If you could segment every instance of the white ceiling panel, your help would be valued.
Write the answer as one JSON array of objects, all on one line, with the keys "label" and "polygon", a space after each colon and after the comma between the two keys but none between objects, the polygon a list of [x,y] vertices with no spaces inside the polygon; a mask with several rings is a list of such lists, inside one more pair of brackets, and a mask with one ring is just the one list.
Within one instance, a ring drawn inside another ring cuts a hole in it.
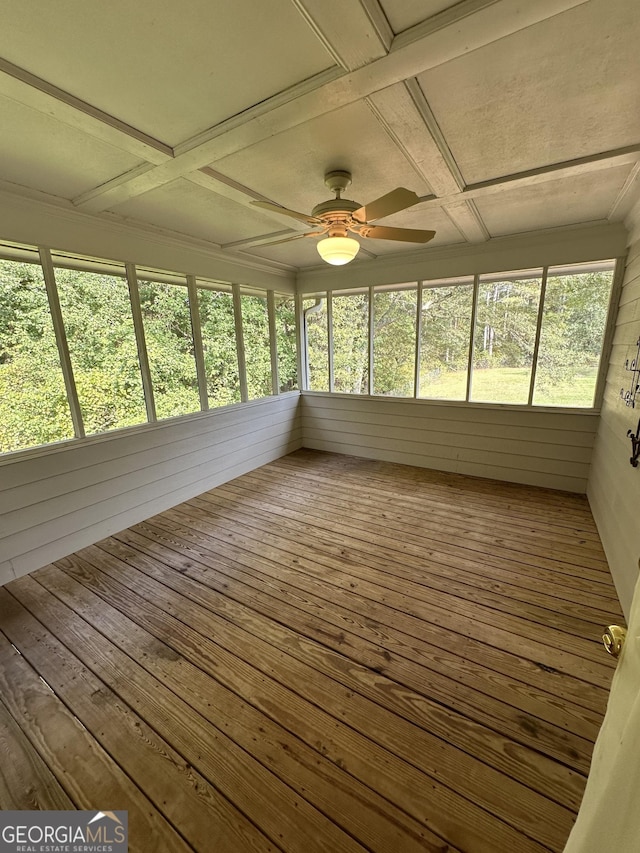
[{"label": "white ceiling panel", "polygon": [[171,146],[333,65],[332,59],[289,0],[190,0],[186,4],[177,0],[58,0],[40,3],[4,0],[0,33],[0,56]]},{"label": "white ceiling panel", "polygon": [[345,169],[352,172],[353,182],[343,196],[365,204],[399,186],[405,186],[421,195],[429,194],[429,186],[419,176],[365,103],[360,102],[340,109],[296,127],[212,164],[216,170],[248,186],[279,204],[306,213],[318,203],[333,197],[324,184],[324,173],[332,169]]},{"label": "white ceiling panel", "polygon": [[220,244],[273,232],[289,227],[288,223],[279,224],[256,208],[246,207],[185,179],[179,179],[164,186],[137,197],[113,208],[113,212],[119,215],[147,222],[157,226]]},{"label": "white ceiling panel", "polygon": [[0,179],[65,198],[70,199],[135,167],[141,162],[135,158],[42,113],[0,96],[1,131],[0,136]]},{"label": "white ceiling panel", "polygon": [[629,166],[622,166],[566,179],[547,182],[530,187],[515,190],[503,189],[500,193],[476,200],[477,207],[492,236],[500,236],[515,233],[605,219],[629,173]]},{"label": "white ceiling panel", "polygon": [[405,243],[393,241],[378,240],[371,238],[362,243],[375,254],[385,254],[392,252],[409,251],[463,242],[463,237],[443,210],[434,206],[428,207],[418,205],[405,211],[386,218],[381,224],[397,227],[432,230],[436,230],[436,236],[427,244]]},{"label": "white ceiling panel", "polygon": [[592,0],[585,4],[420,75],[419,81],[467,184],[638,143],[640,139],[640,21],[637,2]]},{"label": "white ceiling panel", "polygon": [[394,33],[398,34],[444,10],[455,6],[459,0],[381,0],[380,4]]}]

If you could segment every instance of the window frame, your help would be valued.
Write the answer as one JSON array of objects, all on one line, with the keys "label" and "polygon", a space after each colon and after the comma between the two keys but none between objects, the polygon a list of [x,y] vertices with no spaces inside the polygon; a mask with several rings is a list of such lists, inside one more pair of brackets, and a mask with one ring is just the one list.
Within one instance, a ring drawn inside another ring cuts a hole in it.
[{"label": "window frame", "polygon": [[[61,250],[9,241],[0,241],[0,259],[35,264],[42,271],[65,388],[74,437],[0,453],[0,465],[16,459],[57,450],[79,442],[97,442],[125,432],[136,432],[151,426],[162,426],[180,420],[198,417],[212,411],[208,399],[200,314],[198,308],[197,291],[201,288],[232,294],[234,305],[234,345],[237,351],[240,371],[241,400],[220,408],[259,403],[263,400],[292,393],[279,390],[275,303],[276,297],[299,298],[297,293],[210,280],[191,274],[183,274],[128,262],[97,258]],[[86,435],[74,375],[58,294],[55,267],[117,276],[127,283],[145,404],[146,420],[138,424]],[[183,287],[187,290],[200,409],[195,411],[158,420],[139,294],[139,280]],[[256,296],[266,300],[271,364],[271,393],[267,396],[248,400],[240,295]],[[298,346],[298,386],[303,385],[300,370],[300,346]],[[301,342],[299,323],[296,315],[296,341]]]},{"label": "window frame", "polygon": [[[520,270],[495,271],[462,275],[432,280],[424,279],[408,282],[404,279],[397,284],[375,285],[328,289],[321,291],[298,294],[300,305],[307,299],[320,297],[327,300],[328,334],[328,364],[333,366],[332,301],[334,295],[351,295],[368,292],[369,306],[368,375],[369,385],[367,394],[354,395],[349,392],[335,391],[331,381],[330,391],[314,391],[308,387],[308,344],[306,322],[300,322],[301,342],[301,360],[304,367],[301,373],[301,391],[308,394],[368,397],[383,399],[390,395],[373,394],[374,328],[373,302],[375,293],[417,288],[417,310],[414,347],[415,356],[414,387],[413,396],[392,396],[394,400],[411,401],[425,404],[523,410],[542,412],[598,413],[601,408],[606,381],[607,367],[613,341],[616,311],[624,278],[625,256],[563,263],[549,263],[535,267],[528,266]],[[612,270],[612,280],[599,365],[595,385],[593,405],[588,407],[539,405],[533,402],[543,320],[548,270],[553,269],[555,275],[566,275],[589,266],[594,270]],[[524,276],[535,273],[542,279],[537,317],[532,366],[527,403],[507,403],[471,401],[475,325],[477,320],[480,281],[499,280],[509,276]],[[421,309],[424,290],[436,287],[451,287],[457,283],[469,285],[473,280],[473,297],[467,361],[467,382],[464,400],[448,400],[419,396],[419,368],[422,324]],[[305,312],[301,309],[301,319]]]}]

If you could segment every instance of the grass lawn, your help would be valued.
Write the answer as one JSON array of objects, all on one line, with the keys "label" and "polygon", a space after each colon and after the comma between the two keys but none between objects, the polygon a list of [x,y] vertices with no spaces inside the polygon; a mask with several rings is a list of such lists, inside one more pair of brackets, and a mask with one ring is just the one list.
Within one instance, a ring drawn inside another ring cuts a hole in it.
[{"label": "grass lawn", "polygon": [[[531,371],[527,368],[496,368],[492,369],[473,370],[471,400],[475,402],[486,402],[512,404],[527,404]],[[597,371],[594,367],[569,380],[533,394],[535,405],[578,407],[592,407]],[[422,378],[419,396],[436,399],[464,400],[466,388],[466,371],[453,371],[441,374],[437,379]]]}]

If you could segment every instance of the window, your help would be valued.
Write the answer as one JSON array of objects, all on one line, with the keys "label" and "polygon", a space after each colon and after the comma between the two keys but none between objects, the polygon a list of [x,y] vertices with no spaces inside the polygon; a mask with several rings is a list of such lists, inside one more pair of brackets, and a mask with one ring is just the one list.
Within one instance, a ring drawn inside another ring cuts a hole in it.
[{"label": "window", "polygon": [[146,422],[147,418],[127,281],[123,278],[80,270],[56,267],[55,277],[77,393],[86,435]]},{"label": "window", "polygon": [[200,411],[199,395],[187,287],[154,281],[140,281],[139,286],[141,308],[158,420]]},{"label": "window", "polygon": [[[296,307],[292,297],[273,295],[274,317],[269,314],[270,297],[266,291],[238,292],[240,310],[236,317],[234,284],[221,282],[192,279],[167,271],[129,268],[118,262],[0,242],[0,454],[105,431],[200,412],[205,397],[210,408],[240,402],[245,380],[250,400],[297,388]],[[236,336],[237,322],[242,322],[244,349],[240,351]],[[273,359],[278,358],[279,388],[274,388]],[[323,305],[324,355],[327,359],[326,309]],[[192,321],[202,332],[195,337]]]},{"label": "window", "polygon": [[476,322],[474,337],[472,382],[470,399],[474,401],[516,404],[526,404],[529,398],[543,270],[533,272],[508,273],[498,276],[481,276],[478,289]]},{"label": "window", "polygon": [[39,264],[0,260],[0,452],[14,451],[74,437],[74,433],[42,271]]},{"label": "window", "polygon": [[609,303],[613,280],[614,265],[611,261],[600,264],[584,264],[571,267],[553,267],[548,270],[533,400],[535,405],[586,407],[593,406]]},{"label": "window", "polygon": [[465,400],[467,391],[469,348],[473,303],[473,278],[451,283],[450,287],[429,283],[422,291],[418,396],[435,399]]},{"label": "window", "polygon": [[246,366],[248,398],[252,399],[269,396],[273,393],[270,340],[267,306],[267,300],[261,297],[241,295],[241,307]]},{"label": "window", "polygon": [[275,310],[276,316],[276,334],[278,365],[279,389],[281,393],[297,389],[298,385],[297,372],[296,328],[295,302],[292,298],[276,298]]},{"label": "window", "polygon": [[315,391],[329,391],[331,366],[334,392],[354,394],[367,393],[373,379],[372,394],[379,395],[495,404],[578,407],[594,407],[616,264],[612,259],[593,262],[463,277],[331,292],[330,342],[324,306],[307,297],[307,348],[309,388]]},{"label": "window", "polygon": [[374,293],[373,308],[373,394],[403,396],[414,396],[417,295],[417,286],[413,288],[393,291],[379,291]]},{"label": "window", "polygon": [[368,291],[356,293],[337,293],[332,296],[333,363],[334,373],[334,391],[339,392],[357,394],[368,394],[369,304]]},{"label": "window", "polygon": [[325,295],[303,300],[303,306],[306,330],[308,386],[312,391],[329,391],[328,358],[328,331]]},{"label": "window", "polygon": [[237,351],[235,339],[235,324],[232,294],[198,287],[198,298],[206,378],[208,403],[211,408],[239,402],[241,398]]}]

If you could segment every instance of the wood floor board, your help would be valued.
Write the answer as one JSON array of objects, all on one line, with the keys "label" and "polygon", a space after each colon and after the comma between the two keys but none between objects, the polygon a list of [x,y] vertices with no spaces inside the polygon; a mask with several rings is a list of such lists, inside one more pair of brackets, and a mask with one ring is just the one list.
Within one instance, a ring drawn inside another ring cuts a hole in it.
[{"label": "wood floor board", "polygon": [[[515,633],[525,632],[525,636],[540,635],[537,628],[527,629],[526,622],[531,621],[538,625],[551,626],[553,631],[565,631],[569,636],[563,647],[601,661],[600,649],[602,620],[611,616],[602,610],[599,620],[590,622],[577,615],[563,614],[560,607],[549,609],[508,597],[504,598],[494,589],[485,594],[475,583],[475,575],[469,583],[459,583],[451,576],[440,580],[432,574],[428,550],[422,557],[402,555],[402,563],[396,558],[389,572],[393,540],[379,532],[372,546],[372,528],[367,539],[348,537],[329,519],[323,522],[312,517],[304,527],[305,542],[313,549],[318,561],[326,565],[341,566],[345,574],[357,576],[391,590],[398,591],[418,601],[422,600],[467,616],[469,607],[473,607],[474,618],[497,625],[503,624]],[[283,542],[290,541],[297,547],[303,523],[298,521],[292,525],[288,518],[283,521],[279,516],[296,510],[290,507],[251,500],[248,507],[241,497],[225,500],[226,492],[221,492],[214,505],[222,519],[238,520],[237,507],[247,508],[241,518],[244,527],[254,526],[268,534],[278,524],[278,538]],[[578,637],[597,644],[596,650],[584,645]],[[210,503],[213,496],[208,495],[203,498]],[[203,503],[192,503],[203,509]]]},{"label": "wood floor board", "polygon": [[[216,500],[214,513],[210,513],[211,500],[197,498],[189,502],[190,512],[199,511],[203,517],[217,515],[218,521],[214,534],[257,556],[269,556],[276,565],[290,558],[299,573],[311,574],[321,583],[356,592],[360,596],[396,612],[385,620],[397,625],[415,619],[419,637],[425,622],[440,629],[503,648],[562,672],[573,669],[575,655],[585,659],[585,665],[581,668],[582,678],[597,686],[613,666],[607,658],[603,660],[599,647],[593,649],[594,643],[563,634],[560,642],[554,629],[543,626],[532,626],[525,620],[513,619],[496,611],[484,611],[481,606],[474,604],[465,608],[462,602],[447,609],[409,595],[399,594],[367,579],[356,564],[350,561],[350,548],[341,546],[339,536],[325,536],[320,540],[311,536],[305,537],[305,528],[298,522],[282,521],[282,528],[290,533],[290,538],[267,531],[272,528],[268,519],[261,524],[256,510],[245,513],[224,512]],[[302,536],[315,557],[304,562],[298,555]],[[329,552],[331,559],[346,562],[349,571],[336,570],[324,556],[323,552]]]},{"label": "wood floor board", "polygon": [[592,518],[584,496],[302,449],[0,588],[0,808],[128,808],[132,851],[219,853],[458,853],[561,853],[577,811],[614,668],[599,644],[601,627],[622,617]]},{"label": "wood floor board", "polygon": [[[307,745],[250,703],[255,701],[255,681],[250,678],[248,696],[236,692],[240,660],[231,659],[226,680],[221,674],[223,663],[218,648],[206,637],[164,611],[169,600],[161,590],[154,603],[140,600],[138,585],[129,577],[127,586],[113,581],[80,557],[61,560],[62,570],[51,566],[38,574],[39,583],[62,597],[66,603],[162,683],[184,697],[190,706],[236,742],[349,833],[370,846],[377,839],[388,847],[414,852],[439,850],[439,839],[429,836],[424,827],[384,800],[371,789],[347,776],[330,760]],[[219,628],[212,625],[214,636],[218,636]]]},{"label": "wood floor board", "polygon": [[[485,631],[487,643],[473,636],[444,631],[442,627],[403,613],[371,599],[363,599],[354,588],[342,589],[337,585],[328,586],[324,580],[305,573],[308,563],[312,571],[316,567],[315,556],[310,549],[310,557],[289,556],[283,551],[272,552],[264,543],[254,550],[244,550],[239,543],[247,544],[241,535],[227,530],[222,537],[210,535],[209,521],[197,515],[201,511],[193,507],[186,513],[177,508],[151,520],[148,524],[173,531],[178,523],[181,536],[194,543],[193,557],[203,550],[213,552],[213,566],[235,580],[240,572],[241,579],[253,589],[263,591],[279,603],[286,602],[310,615],[315,615],[334,626],[333,631],[355,630],[379,643],[381,633],[385,642],[406,650],[409,659],[416,655],[416,648],[424,649],[426,659],[435,668],[449,652],[453,655],[452,673],[464,668],[464,661],[468,660],[511,679],[519,679],[540,691],[552,690],[552,703],[561,694],[567,707],[574,705],[601,713],[606,703],[606,692],[599,683],[595,685],[565,674],[544,658],[545,647],[535,649],[543,654],[543,660],[518,651],[518,638],[511,638],[506,647],[496,642],[492,632]],[[181,562],[162,550],[165,543],[161,540],[155,544],[138,539],[140,526],[118,534],[118,539],[165,560],[175,567],[181,566]],[[377,663],[385,669],[389,662],[385,659]]]},{"label": "wood floor board", "polygon": [[[413,554],[419,558],[432,549],[437,559],[445,555],[452,555],[457,558],[461,557],[504,569],[512,573],[541,579],[548,582],[571,586],[588,591],[593,589],[602,599],[615,598],[611,592],[607,575],[602,572],[587,568],[582,571],[577,567],[571,567],[561,562],[551,562],[543,557],[538,558],[534,550],[528,559],[522,561],[521,554],[507,553],[503,556],[488,547],[478,551],[469,550],[464,540],[447,543],[440,540],[434,540],[412,549],[409,545],[400,543],[400,548],[405,556],[409,558]],[[387,528],[384,521],[378,527],[376,536]],[[359,534],[359,528],[355,525],[351,535]],[[222,491],[217,498],[223,500]],[[343,513],[342,520],[348,517]],[[396,550],[399,543],[396,538]],[[202,498],[211,497],[205,494]]]},{"label": "wood floor board", "polygon": [[[304,504],[307,510],[317,502],[321,510],[341,512],[352,520],[358,519],[369,525],[377,514],[383,517],[390,530],[399,529],[407,533],[426,535],[430,532],[438,538],[444,534],[453,534],[455,543],[472,540],[486,544],[504,544],[516,551],[525,551],[532,546],[539,547],[539,528],[535,526],[511,526],[511,520],[496,512],[482,523],[472,518],[452,502],[443,508],[442,502],[421,501],[420,511],[395,513],[379,502],[377,490],[367,492],[363,488],[357,497],[350,495],[350,499],[341,499],[332,492],[318,485],[311,491],[296,486],[295,482],[285,481],[275,472],[255,470],[234,486],[250,490],[264,497],[273,497]],[[545,541],[554,558],[582,566],[586,558],[596,568],[607,571],[606,559],[600,541],[579,535],[571,536],[568,527],[562,535],[545,531]],[[502,521],[500,532],[495,526]]]},{"label": "wood floor board", "polygon": [[50,769],[42,759],[3,703],[0,700],[0,801],[3,810],[66,810],[75,808],[74,804]]},{"label": "wood floor board", "polygon": [[[477,828],[471,849],[488,849],[483,841],[487,817],[470,800],[495,814],[503,811],[511,789],[510,819],[520,822],[518,828],[522,833],[533,832],[534,816],[540,812],[539,797],[526,787],[503,777],[498,791],[496,774],[487,766],[394,715],[390,715],[377,705],[334,684],[326,686],[327,679],[292,660],[283,665],[280,659],[285,656],[268,644],[246,639],[179,595],[168,595],[157,582],[142,581],[146,596],[163,605],[165,612],[157,608],[155,614],[168,641],[177,646],[181,636],[180,652],[186,657],[195,648],[202,663],[209,659],[217,676],[263,711],[283,720],[290,731],[368,784],[382,772],[385,779],[376,782],[392,800],[402,796],[406,808],[429,815],[426,824],[450,837],[454,830],[449,824],[448,814],[474,814]],[[547,843],[555,843],[567,828],[567,810],[545,805],[545,826],[534,829]],[[242,661],[247,649],[265,677],[256,678],[251,666]],[[283,687],[275,676],[286,672],[296,686],[295,692]],[[123,590],[138,591],[130,571],[124,577]],[[317,731],[331,731],[331,741],[317,743]],[[138,618],[151,607],[139,604],[134,608]],[[501,826],[502,844],[510,838],[509,828]],[[367,741],[360,737],[363,727],[369,732]],[[125,598],[120,597],[119,606],[125,607]],[[416,768],[427,775],[421,780]],[[469,834],[463,842],[470,844],[472,840]],[[213,635],[217,643],[206,640]],[[335,719],[327,722],[327,714]],[[324,701],[324,711],[318,707]]]},{"label": "wood floor board", "polygon": [[[442,576],[448,582],[460,582],[476,590],[486,587],[492,595],[496,593],[514,601],[528,602],[558,613],[565,613],[572,617],[577,617],[601,627],[602,620],[610,617],[610,613],[601,608],[601,596],[585,592],[581,594],[579,603],[558,596],[567,594],[566,579],[557,580],[554,574],[546,573],[543,580],[535,578],[528,574],[496,568],[478,559],[457,559],[434,549],[433,543],[425,542],[424,554],[428,557],[428,576],[432,578]],[[345,501],[338,504],[328,499],[319,501],[317,492],[305,498],[304,493],[280,489],[274,492],[270,489],[260,493],[283,505],[288,505],[286,496],[297,498],[296,507],[304,505],[305,511],[315,518],[328,520],[338,515],[342,518],[352,517],[350,507],[354,504]],[[378,508],[378,512],[374,517],[387,532],[386,540],[397,530],[397,535],[402,535],[402,527],[399,520],[389,523],[389,513]],[[493,529],[497,526],[494,520]]]},{"label": "wood floor board", "polygon": [[[219,729],[206,725],[204,720],[188,703],[151,676],[137,663],[118,649],[94,628],[35,581],[28,577],[15,581],[16,595],[58,639],[73,650],[75,657],[131,708],[139,708],[146,724],[184,760],[186,771],[198,773],[202,779],[192,787],[199,793],[203,781],[216,805],[212,821],[219,831],[207,841],[214,848],[281,849],[286,852],[297,848],[320,853],[328,848],[343,850],[347,853],[358,853],[364,848],[331,823],[327,823],[319,812],[285,786],[250,754],[242,750]],[[204,814],[198,820],[196,814],[193,821],[203,833]]]},{"label": "wood floor board", "polygon": [[[305,466],[305,473],[314,476],[318,470],[339,477],[347,487],[353,482],[365,484],[370,491],[396,493],[419,500],[426,487],[432,494],[455,500],[459,505],[481,510],[488,508],[530,519],[540,517],[549,518],[554,510],[557,516],[555,523],[559,525],[592,524],[592,518],[586,498],[582,495],[576,495],[538,487],[532,487],[421,468],[414,468],[415,476],[409,480],[407,473],[398,471],[400,467],[410,467],[358,457],[350,457],[303,449],[296,460],[289,460],[286,456],[276,461],[273,465],[298,471],[301,464]],[[353,463],[337,463],[322,457],[334,456],[356,461]]]},{"label": "wood floor board", "polygon": [[[204,551],[185,547],[174,537],[161,531],[157,540],[165,546],[162,563],[149,556],[153,549],[144,549],[143,540],[136,540],[142,550],[138,551],[118,540],[105,540],[96,548],[84,549],[81,553],[91,563],[109,573],[112,564],[97,552],[102,550],[205,605],[210,604],[212,590],[219,594],[214,599],[216,612],[224,613],[224,617],[263,636],[276,633],[277,645],[283,643],[288,631],[294,638],[293,651],[310,645],[317,655],[331,649],[353,661],[376,681],[384,682],[383,670],[401,690],[414,688],[417,696],[435,697],[439,703],[482,723],[507,728],[514,739],[541,751],[546,751],[556,759],[584,773],[588,766],[591,743],[597,731],[598,716],[580,708],[559,707],[554,696],[547,701],[525,684],[506,679],[445,652],[439,652],[450,675],[444,675],[413,660],[429,661],[407,637],[406,657],[402,657],[402,644],[392,641],[394,655],[384,653],[390,646],[387,637],[367,628],[369,641],[348,630],[338,631],[333,625],[287,604],[282,595],[276,598],[242,582],[243,573],[223,574],[219,555],[211,560]],[[187,559],[175,559],[168,549],[169,544]],[[346,611],[354,628],[357,621]]]},{"label": "wood floor board", "polygon": [[[249,663],[255,658],[261,670],[284,686],[293,676],[298,695],[317,705],[326,694],[336,698],[327,709],[338,720],[348,720],[353,727],[355,718],[367,721],[359,730],[408,761],[415,761],[416,750],[437,763],[438,777],[444,780],[448,764],[456,769],[456,777],[467,759],[455,754],[452,765],[448,755],[442,755],[443,746],[433,735],[515,778],[520,778],[530,787],[564,805],[575,807],[579,802],[584,780],[567,768],[561,768],[526,749],[519,748],[498,734],[476,726],[432,703],[428,708],[423,704],[426,715],[419,725],[421,731],[406,723],[415,722],[391,707],[379,691],[369,691],[369,696],[339,687],[343,680],[294,658],[260,636],[263,623],[257,615],[249,614],[257,623],[252,633],[218,616],[219,600],[212,608],[193,602],[193,596],[168,595],[163,584],[139,575],[113,560],[101,560],[94,550],[88,557],[109,572],[109,579],[97,576],[96,572],[87,571],[87,563],[65,560],[64,569],[85,583],[96,587],[118,607],[125,608],[127,591],[134,590],[156,607],[171,601],[173,611],[188,628],[174,624],[169,628],[152,626],[155,636],[175,646],[175,638],[186,632],[199,631],[177,650],[187,658],[190,648],[201,650],[210,635],[230,653]],[[214,652],[216,667],[211,673],[220,677],[220,652]],[[459,791],[463,794],[469,783],[455,781]],[[231,663],[232,678],[237,677],[238,661]],[[133,619],[139,615],[140,606],[129,608]],[[181,578],[183,588],[189,586],[189,579]],[[407,705],[419,697],[407,697]],[[122,583],[113,582],[114,577],[120,576]],[[375,737],[376,724],[381,736]],[[472,798],[478,799],[477,793],[471,793]],[[254,701],[250,694],[246,701]]]},{"label": "wood floor board", "polygon": [[[518,568],[522,565],[525,572],[528,566],[535,569],[545,569],[551,574],[583,577],[595,584],[608,585],[606,565],[593,566],[594,560],[584,559],[584,565],[564,561],[553,556],[553,551],[545,543],[537,547],[535,557],[530,550],[514,550],[501,544],[476,541],[468,537],[461,539],[446,531],[440,533],[437,541],[441,547],[465,552],[477,559],[483,559],[479,555],[491,554]],[[407,556],[421,557],[425,544],[425,538],[415,534],[412,527],[408,525],[404,535],[400,538],[391,539],[393,549]],[[364,536],[373,532],[381,533],[380,527],[369,523],[361,523],[355,518],[347,524],[340,522],[333,526],[336,532],[343,533],[352,528],[347,535],[353,536],[356,531]],[[221,501],[234,494],[235,485],[233,482],[220,487],[220,492],[214,497]],[[255,489],[243,489],[251,494],[255,503],[278,507],[277,502],[267,503],[261,500]],[[287,508],[286,516],[294,520],[297,515],[292,515]],[[293,502],[298,508],[299,514],[300,502]],[[213,497],[206,494],[203,499]],[[240,499],[245,502],[244,494]]]},{"label": "wood floor board", "polygon": [[360,496],[370,498],[374,494],[377,503],[393,516],[395,510],[402,510],[400,518],[421,519],[427,516],[448,518],[451,511],[463,515],[471,529],[486,529],[487,525],[495,524],[496,519],[506,520],[508,525],[505,534],[520,529],[537,533],[542,531],[566,543],[585,540],[598,554],[602,546],[592,518],[588,516],[581,519],[582,524],[558,517],[556,511],[528,509],[526,513],[517,511],[503,502],[492,506],[485,497],[472,505],[465,501],[464,493],[451,494],[451,490],[438,489],[437,484],[426,484],[419,495],[408,495],[400,488],[392,489],[381,480],[374,490],[364,481],[360,481],[353,477],[348,481],[348,487],[341,495],[337,495],[326,478],[309,470],[303,456],[296,461],[290,458],[284,457],[274,462],[271,468],[256,469],[252,474],[277,487],[290,486],[302,490],[306,495],[325,494],[333,501],[356,499]]}]

